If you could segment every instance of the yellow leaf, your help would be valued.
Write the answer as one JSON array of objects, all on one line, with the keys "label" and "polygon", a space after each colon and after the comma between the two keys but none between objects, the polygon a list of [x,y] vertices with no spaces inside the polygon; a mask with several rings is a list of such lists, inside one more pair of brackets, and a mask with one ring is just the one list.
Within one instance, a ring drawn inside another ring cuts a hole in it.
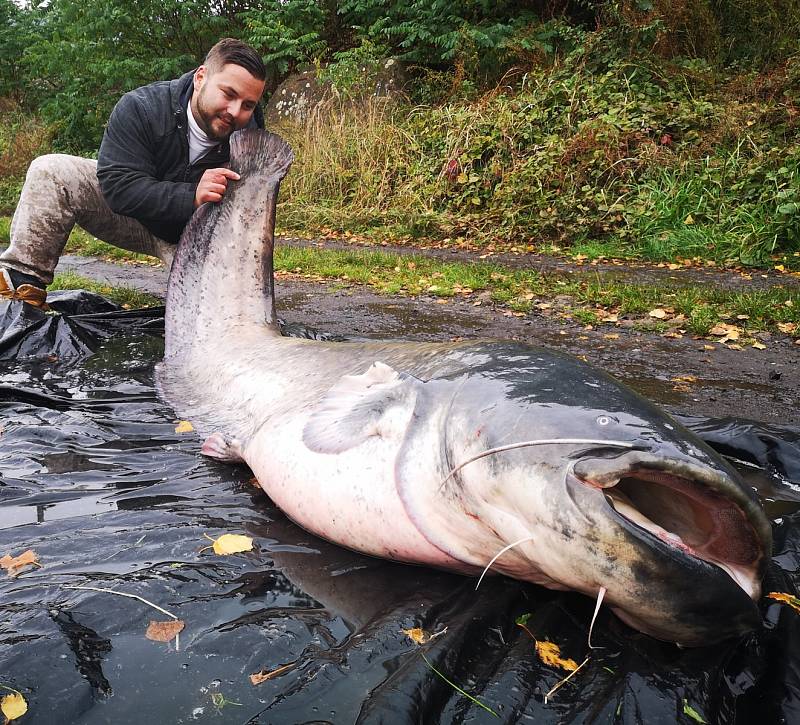
[{"label": "yellow leaf", "polygon": [[24,715],[28,709],[28,705],[24,698],[20,693],[14,692],[13,694],[5,695],[0,700],[0,709],[9,722]]},{"label": "yellow leaf", "polygon": [[544,664],[560,667],[568,671],[573,671],[577,669],[578,665],[574,660],[561,658],[560,648],[557,644],[550,642],[537,640],[535,645],[537,654]]},{"label": "yellow leaf", "polygon": [[769,598],[776,600],[789,606],[799,613],[800,613],[800,599],[787,593],[773,592],[766,595]]},{"label": "yellow leaf", "polygon": [[38,561],[38,555],[32,550],[26,550],[17,557],[13,557],[7,554],[0,559],[0,565],[7,570],[8,575],[14,577],[20,572],[18,570],[30,565],[41,566]]},{"label": "yellow leaf", "polygon": [[194,429],[192,425],[189,421],[182,420],[175,428],[175,433],[183,433],[192,432]]},{"label": "yellow leaf", "polygon": [[684,221],[685,226],[686,225],[690,225],[694,224],[694,220],[691,214],[688,214]]},{"label": "yellow leaf", "polygon": [[790,334],[796,331],[797,327],[796,323],[787,322],[789,323],[777,323],[777,326],[780,331],[787,334]]},{"label": "yellow leaf", "polygon": [[780,272],[784,272],[785,270],[785,266],[783,265],[776,265],[775,264],[774,269]]},{"label": "yellow leaf", "polygon": [[258,685],[265,681],[269,680],[294,666],[295,663],[290,663],[268,672],[262,670],[262,671],[250,675],[249,678],[253,686]]},{"label": "yellow leaf", "polygon": [[752,347],[757,349],[762,350],[766,349],[766,345],[763,344],[759,342],[753,342]]},{"label": "yellow leaf", "polygon": [[152,641],[165,642],[171,641],[185,628],[185,622],[182,620],[157,621],[151,620],[144,636]]},{"label": "yellow leaf", "polygon": [[668,313],[663,309],[657,308],[649,311],[649,316],[659,319],[665,319]]},{"label": "yellow leaf", "polygon": [[215,553],[221,555],[228,555],[252,550],[253,546],[253,542],[252,538],[244,535],[232,534],[224,534],[215,540],[209,538],[212,542],[212,547]]},{"label": "yellow leaf", "polygon": [[414,643],[419,645],[424,644],[429,641],[430,637],[425,633],[423,629],[419,628],[414,628],[410,629],[403,629],[402,632],[410,638]]}]

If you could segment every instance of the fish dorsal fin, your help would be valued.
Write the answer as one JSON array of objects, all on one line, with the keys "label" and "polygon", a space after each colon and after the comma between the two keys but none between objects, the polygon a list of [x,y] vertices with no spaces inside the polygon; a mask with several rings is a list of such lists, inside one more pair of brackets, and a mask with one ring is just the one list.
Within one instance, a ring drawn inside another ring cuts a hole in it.
[{"label": "fish dorsal fin", "polygon": [[412,412],[422,381],[409,375],[401,373],[381,362],[374,362],[365,373],[357,375],[345,375],[328,391],[313,410],[304,428],[303,441],[310,450],[321,453],[339,453],[357,446],[373,436],[403,439],[407,422]]}]

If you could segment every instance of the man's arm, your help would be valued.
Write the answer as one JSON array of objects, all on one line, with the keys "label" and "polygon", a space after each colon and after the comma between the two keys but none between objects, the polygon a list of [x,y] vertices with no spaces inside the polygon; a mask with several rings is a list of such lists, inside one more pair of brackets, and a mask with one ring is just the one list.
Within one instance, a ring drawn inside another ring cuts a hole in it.
[{"label": "man's arm", "polygon": [[97,175],[102,193],[113,212],[143,220],[161,220],[179,223],[186,222],[192,215],[197,184],[190,182],[161,181],[156,179],[156,143],[146,116],[146,112],[133,94],[125,94],[114,108],[105,131],[98,156]]}]

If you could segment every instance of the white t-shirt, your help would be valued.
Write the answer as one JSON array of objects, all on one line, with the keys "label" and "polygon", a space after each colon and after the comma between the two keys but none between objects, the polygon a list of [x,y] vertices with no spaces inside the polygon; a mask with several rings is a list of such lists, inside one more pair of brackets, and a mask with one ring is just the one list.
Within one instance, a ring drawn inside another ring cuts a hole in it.
[{"label": "white t-shirt", "polygon": [[198,124],[193,114],[191,107],[191,102],[187,105],[188,129],[189,153],[190,164],[192,164],[211,150],[219,145],[219,141],[210,139]]}]

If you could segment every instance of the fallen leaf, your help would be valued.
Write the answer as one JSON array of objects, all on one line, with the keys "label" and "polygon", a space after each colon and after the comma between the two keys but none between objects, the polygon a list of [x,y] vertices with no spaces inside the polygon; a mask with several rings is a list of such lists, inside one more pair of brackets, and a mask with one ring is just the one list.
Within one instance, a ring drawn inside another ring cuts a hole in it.
[{"label": "fallen leaf", "polygon": [[709,332],[710,335],[719,336],[728,336],[734,333],[738,336],[739,330],[735,325],[731,325],[723,323],[719,323],[712,328]]},{"label": "fallen leaf", "polygon": [[762,343],[758,342],[754,342],[751,347],[758,349],[758,350],[762,350],[766,349],[766,345]]},{"label": "fallen leaf", "polygon": [[658,319],[666,319],[667,313],[664,309],[660,308],[656,308],[649,312],[649,316]]},{"label": "fallen leaf", "polygon": [[175,428],[175,433],[183,433],[192,432],[194,429],[192,425],[189,421],[181,420]]},{"label": "fallen leaf", "polygon": [[541,661],[545,664],[560,667],[568,671],[573,671],[577,669],[578,665],[574,660],[561,658],[560,648],[557,644],[550,642],[537,640],[535,645],[536,651]]},{"label": "fallen leaf", "polygon": [[790,323],[777,323],[777,326],[780,331],[786,334],[794,333],[797,329],[797,325],[794,323],[788,322]]},{"label": "fallen leaf", "polygon": [[717,349],[714,347],[716,346],[705,344],[704,344],[702,349],[705,350],[709,351]]},{"label": "fallen leaf", "polygon": [[23,696],[17,692],[3,696],[0,700],[0,710],[7,720],[11,721],[21,717],[27,712],[28,706]]},{"label": "fallen leaf", "polygon": [[6,569],[9,576],[17,576],[18,570],[30,565],[37,566],[41,566],[38,561],[38,555],[32,550],[26,550],[17,557],[13,557],[7,554],[0,559],[0,566]]},{"label": "fallen leaf", "polygon": [[800,614],[800,599],[790,594],[777,592],[770,592],[767,597],[788,605]]},{"label": "fallen leaf", "polygon": [[157,621],[151,620],[146,630],[145,637],[150,640],[160,642],[168,642],[175,638],[185,627],[185,622],[182,620]]},{"label": "fallen leaf", "polygon": [[291,663],[268,672],[262,670],[262,671],[252,674],[248,677],[253,685],[258,685],[278,675],[294,666],[295,663]]},{"label": "fallen leaf", "polygon": [[682,375],[681,376],[677,376],[671,379],[675,382],[696,383],[697,379],[694,375]]},{"label": "fallen leaf", "polygon": [[685,226],[686,225],[690,225],[694,224],[694,220],[691,214],[688,214],[684,221]]},{"label": "fallen leaf", "polygon": [[707,722],[696,710],[689,705],[687,700],[684,700],[683,712],[689,717],[699,723],[705,725]]},{"label": "fallen leaf", "polygon": [[415,644],[419,645],[424,644],[430,640],[430,637],[425,633],[423,629],[419,628],[414,628],[410,629],[403,629],[402,632],[410,638]]},{"label": "fallen leaf", "polygon": [[616,333],[611,333],[609,334],[605,334],[603,335],[604,339],[606,339],[615,340],[620,338],[620,335]]},{"label": "fallen leaf", "polygon": [[252,538],[244,535],[232,534],[225,534],[214,540],[207,536],[205,537],[212,541],[212,547],[204,547],[207,548],[212,548],[216,554],[223,555],[228,555],[252,550],[253,546],[253,542]]},{"label": "fallen leaf", "polygon": [[738,344],[730,344],[726,346],[728,347],[728,349],[739,351],[743,350],[742,346]]}]

